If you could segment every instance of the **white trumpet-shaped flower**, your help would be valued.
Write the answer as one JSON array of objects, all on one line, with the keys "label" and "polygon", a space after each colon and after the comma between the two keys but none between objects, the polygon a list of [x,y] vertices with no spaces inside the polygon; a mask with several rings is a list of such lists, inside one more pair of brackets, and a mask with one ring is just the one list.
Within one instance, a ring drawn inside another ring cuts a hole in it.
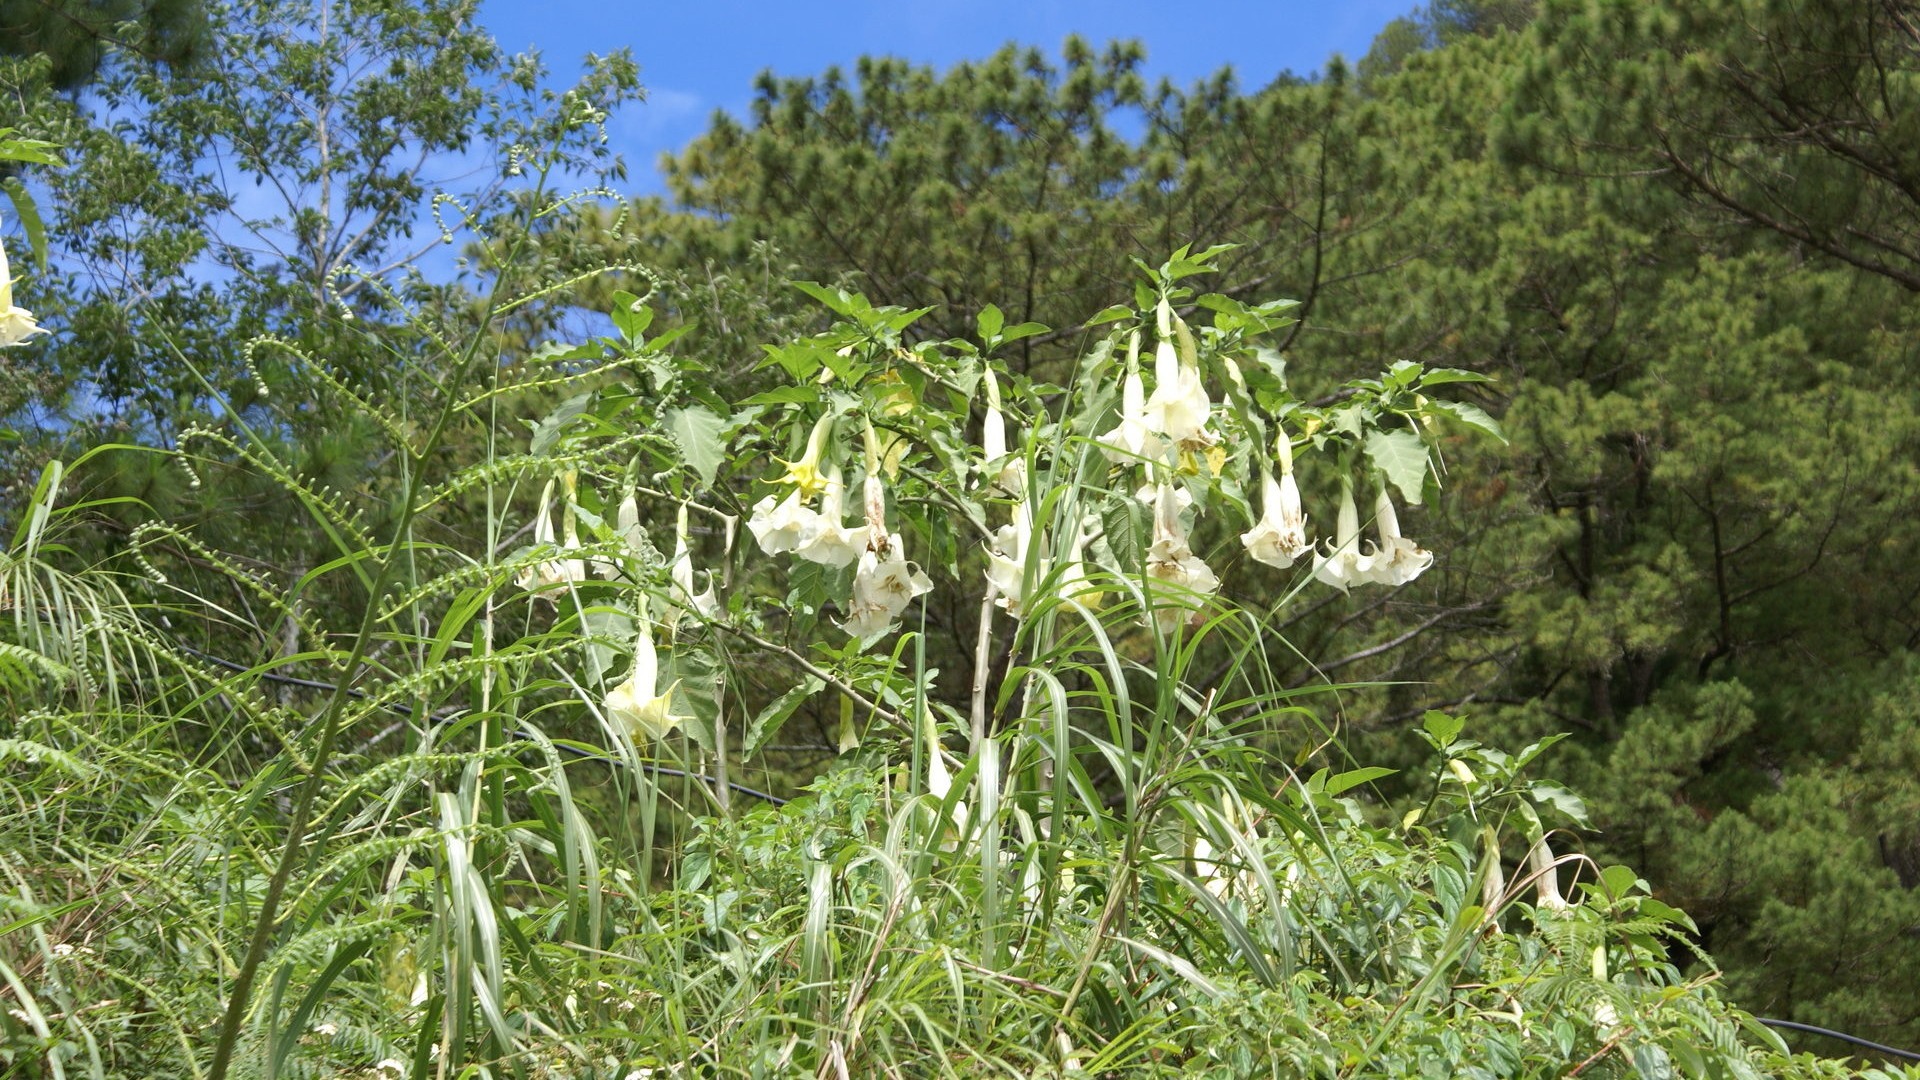
[{"label": "white trumpet-shaped flower", "polygon": [[[1026,500],[1022,499],[1014,504],[1011,524],[999,527],[988,551],[987,577],[998,595],[996,604],[1017,618],[1023,614],[1025,606],[1026,563],[1033,550],[1033,534],[1030,509]],[[1036,580],[1045,576],[1044,563],[1036,568]]]},{"label": "white trumpet-shaped flower", "polygon": [[1217,442],[1217,436],[1206,426],[1210,417],[1211,403],[1198,367],[1183,363],[1171,341],[1163,339],[1155,347],[1156,388],[1146,403],[1144,421],[1149,429],[1185,450],[1202,450]]},{"label": "white trumpet-shaped flower", "polygon": [[1262,488],[1262,517],[1251,530],[1241,536],[1243,544],[1253,559],[1285,570],[1310,549],[1305,533],[1306,519],[1302,509],[1299,491],[1292,472],[1291,451],[1286,434],[1282,433],[1279,440],[1280,454],[1280,472],[1277,480],[1271,475],[1264,476]]},{"label": "white trumpet-shaped flower", "polygon": [[[578,557],[563,557],[545,561],[522,568],[516,576],[516,584],[529,592],[555,602],[553,594],[563,589],[570,583],[586,580],[586,560]],[[553,546],[555,541],[551,512],[553,482],[549,481],[543,490],[538,515],[534,523],[534,545],[539,546]],[[565,519],[563,550],[576,550],[580,547],[573,510],[570,505],[562,512]],[[573,488],[570,475],[566,487]]]},{"label": "white trumpet-shaped flower", "polygon": [[845,486],[840,468],[836,465],[828,474],[820,511],[806,525],[794,552],[802,558],[815,563],[838,567],[850,565],[858,559],[863,548],[864,528],[844,526],[844,500]]},{"label": "white trumpet-shaped flower", "polygon": [[1121,464],[1159,457],[1164,450],[1164,440],[1148,425],[1145,391],[1138,363],[1138,334],[1130,341],[1126,371],[1123,377],[1120,417],[1117,425],[1096,439],[1110,462]]},{"label": "white trumpet-shaped flower", "polygon": [[983,382],[987,398],[987,408],[982,431],[982,445],[985,470],[992,478],[991,482],[1005,492],[1018,496],[1024,493],[1026,485],[1026,464],[1023,456],[1009,453],[1004,417],[1002,413],[998,381],[989,366],[983,370]]},{"label": "white trumpet-shaped flower", "polygon": [[1089,610],[1098,609],[1105,601],[1105,592],[1091,581],[1087,572],[1083,549],[1087,538],[1084,528],[1076,528],[1073,539],[1070,544],[1066,562],[1061,571],[1058,586],[1058,593],[1065,603]]},{"label": "white trumpet-shaped flower", "polygon": [[1314,556],[1314,576],[1324,583],[1346,592],[1351,586],[1373,581],[1372,573],[1373,555],[1362,551],[1362,541],[1359,534],[1358,512],[1353,497],[1351,481],[1343,479],[1341,503],[1338,512],[1335,538],[1330,551],[1324,555],[1316,550]]},{"label": "white trumpet-shaped flower", "polygon": [[38,326],[32,312],[13,304],[12,281],[4,247],[0,245],[0,347],[19,345],[35,335],[47,333],[45,329]]},{"label": "white trumpet-shaped flower", "polygon": [[904,558],[902,541],[897,533],[889,536],[885,555],[871,548],[862,554],[855,576],[848,618],[840,625],[849,633],[857,637],[866,637],[886,631],[915,598],[932,590],[931,579]]},{"label": "white trumpet-shaped flower", "polygon": [[1146,573],[1155,582],[1154,620],[1161,632],[1170,634],[1200,610],[1206,596],[1218,590],[1219,580],[1207,565],[1192,552],[1185,530],[1181,526],[1178,505],[1170,485],[1162,483],[1155,500],[1154,538],[1146,559]]},{"label": "white trumpet-shaped flower", "polygon": [[899,534],[886,531],[884,484],[876,470],[870,470],[863,484],[868,540],[857,567],[848,608],[848,618],[840,625],[855,637],[866,637],[885,632],[915,598],[932,590],[929,576],[905,560],[903,542]]},{"label": "white trumpet-shaped flower", "polygon": [[[637,498],[634,492],[629,491],[617,506],[615,532],[631,554],[637,557],[643,555],[647,550],[644,532],[640,524]],[[605,558],[590,559],[591,569],[601,577],[610,580],[618,577],[621,572],[621,565],[617,560]]]},{"label": "white trumpet-shaped flower", "polygon": [[1379,546],[1371,565],[1372,580],[1388,586],[1399,586],[1411,582],[1433,563],[1434,555],[1401,535],[1396,512],[1384,483],[1376,499],[1376,525],[1379,535]]},{"label": "white trumpet-shaped flower", "polygon": [[607,693],[604,708],[609,719],[619,724],[637,743],[644,740],[659,741],[672,732],[686,717],[673,711],[672,698],[678,682],[656,694],[659,660],[652,637],[650,620],[643,608],[638,621],[640,629],[636,640],[633,668],[628,678]]},{"label": "white trumpet-shaped flower", "polygon": [[1544,835],[1529,850],[1529,870],[1534,879],[1536,894],[1536,908],[1559,912],[1569,910],[1571,906],[1561,892],[1558,879],[1559,862]]},{"label": "white trumpet-shaped flower", "polygon": [[771,555],[793,551],[802,544],[815,524],[818,514],[803,504],[803,492],[797,488],[783,499],[770,494],[755,504],[747,524],[762,550]]},{"label": "white trumpet-shaped flower", "polygon": [[694,592],[695,574],[689,544],[688,508],[683,502],[678,510],[676,521],[675,548],[669,567],[672,599],[662,619],[670,634],[676,632],[680,617],[688,610],[703,618],[711,617],[720,608],[715,589],[710,580],[706,591],[698,593]]}]

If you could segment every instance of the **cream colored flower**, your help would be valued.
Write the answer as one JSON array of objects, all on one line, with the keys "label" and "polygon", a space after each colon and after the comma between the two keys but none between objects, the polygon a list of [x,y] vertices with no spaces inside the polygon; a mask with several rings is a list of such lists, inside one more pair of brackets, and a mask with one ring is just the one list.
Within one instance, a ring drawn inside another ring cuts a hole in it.
[{"label": "cream colored flower", "polygon": [[[643,555],[647,549],[644,538],[644,532],[640,524],[637,498],[634,492],[628,491],[617,507],[615,531],[618,538],[622,540],[630,553],[636,557]],[[603,578],[611,580],[619,576],[622,568],[617,560],[605,558],[590,559],[592,570]]]},{"label": "cream colored flower", "polygon": [[38,326],[32,313],[13,304],[12,281],[4,247],[0,245],[0,347],[19,345],[35,335],[49,332]]},{"label": "cream colored flower", "polygon": [[1211,404],[1199,369],[1181,361],[1172,342],[1163,339],[1156,346],[1156,388],[1146,404],[1144,422],[1149,429],[1185,450],[1202,450],[1217,443],[1217,436],[1206,426],[1210,416]]},{"label": "cream colored flower", "polygon": [[[1027,561],[1033,549],[1033,534],[1030,509],[1025,499],[1014,503],[1011,524],[998,528],[993,544],[988,548],[988,564],[985,574],[998,595],[996,604],[1018,619],[1024,612]],[[1035,580],[1043,578],[1046,572],[1044,562],[1035,568]]]},{"label": "cream colored flower", "polygon": [[1160,457],[1165,451],[1164,439],[1148,426],[1145,392],[1138,362],[1139,338],[1137,332],[1130,340],[1126,368],[1122,383],[1122,397],[1119,423],[1096,439],[1108,461],[1118,464],[1126,464]]},{"label": "cream colored flower", "polygon": [[833,415],[829,413],[819,419],[810,433],[806,448],[801,459],[793,462],[781,461],[787,468],[786,473],[772,482],[795,485],[797,493],[809,498],[823,493],[826,487],[826,478],[820,467],[833,428]]},{"label": "cream colored flower", "polygon": [[627,679],[607,693],[604,706],[607,716],[622,727],[636,742],[664,739],[686,718],[672,710],[672,698],[677,682],[659,694],[655,693],[658,670],[658,657],[652,637],[650,620],[643,609],[638,620],[640,628],[636,641],[633,670]]},{"label": "cream colored flower", "polygon": [[849,565],[857,560],[862,550],[865,529],[844,526],[844,484],[840,468],[836,465],[828,474],[821,509],[804,528],[800,541],[793,550],[801,558],[820,564],[838,567]]},{"label": "cream colored flower", "polygon": [[1419,548],[1415,542],[1401,535],[1396,513],[1384,482],[1376,500],[1376,526],[1380,539],[1378,551],[1373,558],[1370,573],[1374,582],[1395,587],[1411,582],[1432,564],[1434,557],[1432,552]]},{"label": "cream colored flower", "polygon": [[772,555],[793,551],[804,541],[815,524],[818,515],[803,505],[803,492],[797,488],[783,499],[771,494],[756,503],[747,524],[763,552]]},{"label": "cream colored flower", "polygon": [[1192,552],[1187,536],[1180,522],[1178,504],[1170,485],[1162,483],[1155,500],[1154,538],[1146,559],[1146,573],[1154,582],[1154,620],[1161,632],[1170,634],[1202,608],[1205,597],[1217,591],[1220,582],[1207,565]]},{"label": "cream colored flower", "polygon": [[848,606],[848,618],[840,625],[855,637],[867,637],[887,631],[915,597],[931,591],[932,584],[927,575],[905,560],[902,537],[886,530],[884,483],[876,471],[870,471],[864,481],[864,497],[868,544],[860,557]]},{"label": "cream colored flower", "polygon": [[1336,535],[1329,553],[1325,555],[1316,550],[1314,556],[1314,576],[1324,583],[1346,592],[1352,585],[1372,582],[1373,554],[1363,552],[1359,532],[1358,513],[1353,497],[1351,481],[1343,479],[1341,502],[1337,518]]},{"label": "cream colored flower", "polygon": [[1087,572],[1084,554],[1084,548],[1087,536],[1084,529],[1077,528],[1069,548],[1066,563],[1061,572],[1058,585],[1058,593],[1063,601],[1071,605],[1089,610],[1097,610],[1105,601],[1105,591],[1092,582]]},{"label": "cream colored flower", "polygon": [[1291,567],[1294,561],[1311,549],[1305,535],[1306,519],[1301,506],[1300,494],[1291,469],[1291,450],[1286,434],[1279,436],[1280,458],[1280,474],[1277,480],[1271,474],[1263,477],[1262,501],[1263,511],[1261,520],[1241,538],[1250,556],[1256,560],[1283,569]]},{"label": "cream colored flower", "polygon": [[[570,583],[584,581],[587,573],[586,560],[578,557],[563,557],[525,567],[516,574],[516,584],[529,592],[556,603],[554,595]],[[543,489],[538,516],[534,524],[534,546],[552,546],[555,541],[551,513],[553,482],[549,481]],[[569,501],[562,513],[565,521],[563,551],[577,551],[580,547],[574,513]],[[569,495],[573,487],[572,473],[565,478]]]},{"label": "cream colored flower", "polygon": [[668,568],[672,598],[661,620],[671,634],[676,633],[679,620],[685,612],[692,611],[702,618],[710,618],[720,607],[710,578],[706,591],[699,593],[694,592],[695,576],[689,544],[688,506],[683,502],[677,512],[674,553]]},{"label": "cream colored flower", "polygon": [[866,637],[887,631],[914,598],[932,590],[932,584],[927,575],[904,560],[902,539],[893,533],[888,539],[883,553],[870,547],[862,555],[856,572],[847,620],[840,625],[855,637]]},{"label": "cream colored flower", "polygon": [[982,431],[982,446],[985,471],[992,476],[992,483],[1008,494],[1019,496],[1024,494],[1026,486],[1026,462],[1022,455],[1009,453],[997,379],[991,368],[983,369],[983,383],[987,398],[987,408]]}]

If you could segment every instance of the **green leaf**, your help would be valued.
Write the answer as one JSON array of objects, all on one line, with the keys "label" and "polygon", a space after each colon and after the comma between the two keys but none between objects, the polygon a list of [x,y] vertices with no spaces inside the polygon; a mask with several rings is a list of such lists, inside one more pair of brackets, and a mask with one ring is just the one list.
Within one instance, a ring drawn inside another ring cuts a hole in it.
[{"label": "green leaf", "polygon": [[978,335],[983,341],[991,343],[996,340],[1004,324],[1004,315],[997,306],[989,304],[979,314],[976,322]]},{"label": "green leaf", "polygon": [[1463,730],[1465,722],[1463,718],[1452,716],[1438,711],[1430,710],[1423,715],[1422,726],[1441,748],[1451,745]]},{"label": "green leaf", "polygon": [[1008,344],[1032,336],[1048,332],[1051,327],[1035,322],[1022,322],[1006,329],[1001,337],[1001,344]]},{"label": "green leaf", "polygon": [[767,705],[751,720],[744,735],[743,751],[745,758],[751,758],[778,733],[781,727],[804,702],[827,685],[817,677],[807,676],[801,683],[782,694]]},{"label": "green leaf", "polygon": [[547,454],[572,422],[584,414],[593,394],[583,393],[564,401],[536,425],[530,444],[531,454],[540,455]]},{"label": "green leaf", "polygon": [[613,295],[613,302],[609,315],[624,339],[631,345],[637,348],[644,344],[644,332],[654,319],[654,311],[645,305],[639,297],[623,291],[616,291]]},{"label": "green leaf", "polygon": [[672,411],[668,418],[668,430],[680,449],[686,464],[693,468],[705,486],[711,487],[724,457],[725,441],[721,433],[725,423],[724,419],[698,405]]},{"label": "green leaf", "polygon": [[871,312],[871,307],[864,298],[836,289],[830,289],[812,281],[795,281],[791,284],[838,314],[852,318]]},{"label": "green leaf", "polygon": [[35,202],[18,176],[7,176],[0,184],[8,195],[25,233],[37,272],[45,273],[47,260],[47,244],[44,225]]},{"label": "green leaf", "polygon": [[1639,876],[1630,866],[1614,865],[1606,868],[1600,872],[1600,882],[1609,898],[1618,898],[1628,895],[1640,882]]},{"label": "green leaf", "polygon": [[1426,371],[1420,380],[1420,386],[1424,388],[1452,383],[1487,383],[1492,381],[1489,376],[1462,369],[1440,368]]},{"label": "green leaf", "polygon": [[1087,320],[1085,326],[1091,327],[1130,318],[1135,315],[1134,309],[1123,305],[1115,305],[1104,309]]},{"label": "green leaf", "polygon": [[1115,562],[1123,572],[1130,574],[1139,572],[1143,564],[1146,545],[1144,539],[1151,524],[1148,509],[1138,500],[1125,495],[1117,495],[1107,500],[1101,511],[1101,517],[1105,540]]},{"label": "green leaf", "polygon": [[1429,453],[1425,444],[1417,434],[1409,431],[1384,431],[1375,428],[1367,433],[1364,448],[1373,463],[1401,493],[1407,503],[1417,505],[1422,502],[1424,484],[1429,468]]},{"label": "green leaf", "polygon": [[792,404],[808,405],[819,401],[820,395],[818,388],[814,384],[782,387],[753,395],[743,400],[739,405],[746,406]]},{"label": "green leaf", "polygon": [[1538,803],[1552,807],[1578,824],[1584,825],[1588,820],[1585,803],[1577,794],[1557,784],[1545,781],[1534,781],[1529,788],[1530,793]]},{"label": "green leaf", "polygon": [[1465,401],[1432,401],[1428,404],[1432,410],[1449,414],[1466,424],[1492,435],[1504,444],[1508,441],[1498,421],[1478,406]]},{"label": "green leaf", "polygon": [[1397,773],[1396,769],[1373,766],[1357,769],[1334,775],[1326,780],[1324,790],[1327,795],[1336,796],[1352,788]]}]

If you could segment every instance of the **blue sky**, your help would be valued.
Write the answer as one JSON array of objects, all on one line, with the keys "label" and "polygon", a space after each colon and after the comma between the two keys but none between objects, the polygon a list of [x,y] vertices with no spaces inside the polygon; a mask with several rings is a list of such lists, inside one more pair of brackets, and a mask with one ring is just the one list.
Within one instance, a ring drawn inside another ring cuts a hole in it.
[{"label": "blue sky", "polygon": [[1136,38],[1146,44],[1149,81],[1165,76],[1184,86],[1230,64],[1246,89],[1258,88],[1286,69],[1302,74],[1318,71],[1335,52],[1357,61],[1383,24],[1413,7],[1413,0],[1339,0],[1332,2],[1217,0],[1207,3],[1064,0],[850,0],[792,4],[739,0],[677,0],[671,3],[571,0],[484,0],[479,19],[510,52],[537,47],[562,84],[570,82],[584,53],[631,47],[649,98],[609,121],[609,135],[630,165],[632,186],[643,193],[661,190],[656,162],[661,153],[679,148],[703,131],[716,108],[742,116],[752,97],[752,80],[765,68],[782,75],[812,75],[836,63],[847,69],[863,54],[888,54],[944,68],[960,61],[982,58],[1009,41],[1054,52],[1069,33],[1078,33],[1098,45],[1114,39]]}]

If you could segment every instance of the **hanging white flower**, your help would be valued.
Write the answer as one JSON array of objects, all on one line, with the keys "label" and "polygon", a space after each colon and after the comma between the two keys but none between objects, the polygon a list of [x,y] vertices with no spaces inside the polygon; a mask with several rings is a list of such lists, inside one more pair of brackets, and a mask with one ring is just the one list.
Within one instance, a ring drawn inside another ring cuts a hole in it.
[{"label": "hanging white flower", "polygon": [[1370,571],[1373,581],[1395,587],[1411,582],[1433,563],[1433,552],[1420,548],[1417,543],[1401,535],[1396,513],[1384,481],[1376,500],[1376,527],[1380,536],[1379,548],[1373,559]]},{"label": "hanging white flower", "polygon": [[983,382],[987,399],[987,410],[983,421],[982,444],[985,471],[992,477],[992,483],[1010,495],[1023,495],[1026,487],[1026,464],[1023,456],[1009,453],[997,379],[990,366],[983,369]]},{"label": "hanging white flower", "polygon": [[870,454],[869,472],[864,482],[867,545],[860,557],[848,606],[848,617],[840,626],[855,637],[866,637],[885,632],[915,598],[932,590],[932,583],[926,574],[906,561],[901,536],[886,530],[884,484],[877,471],[878,454]]},{"label": "hanging white flower", "polygon": [[840,625],[849,633],[857,637],[865,637],[886,631],[915,598],[932,590],[931,579],[904,558],[902,541],[897,533],[888,538],[885,554],[870,548],[862,554],[855,577],[848,619]]},{"label": "hanging white flower", "polygon": [[632,671],[628,678],[607,693],[604,706],[608,718],[617,723],[637,742],[662,740],[687,718],[673,711],[672,698],[678,682],[656,695],[658,658],[651,632],[651,622],[643,606],[638,620],[639,628]]},{"label": "hanging white flower", "polygon": [[1306,519],[1302,509],[1299,491],[1292,472],[1291,449],[1287,435],[1283,431],[1279,437],[1280,473],[1277,480],[1271,475],[1264,476],[1262,488],[1262,517],[1251,530],[1240,537],[1251,558],[1285,570],[1310,549],[1305,533]]},{"label": "hanging white flower", "polygon": [[1207,565],[1192,552],[1187,536],[1181,525],[1177,502],[1169,484],[1162,483],[1155,501],[1154,538],[1146,559],[1146,574],[1154,580],[1154,620],[1161,632],[1171,634],[1201,608],[1205,598],[1217,591],[1220,582]]},{"label": "hanging white flower", "polygon": [[863,548],[864,528],[844,526],[844,484],[841,469],[836,465],[828,473],[820,511],[804,526],[800,540],[792,550],[802,558],[820,564],[838,567],[850,565],[858,559]]},{"label": "hanging white flower", "polygon": [[680,617],[687,611],[691,611],[703,618],[710,618],[720,607],[711,579],[705,592],[694,592],[695,576],[689,544],[688,506],[683,502],[678,509],[676,521],[675,548],[669,567],[672,599],[661,619],[671,634],[676,633]]},{"label": "hanging white flower", "polygon": [[1217,436],[1205,426],[1210,418],[1211,404],[1199,368],[1182,362],[1172,342],[1163,339],[1156,346],[1156,387],[1145,407],[1145,422],[1148,428],[1185,450],[1202,450],[1217,442]]},{"label": "hanging white flower", "polygon": [[770,494],[754,505],[748,526],[762,550],[770,556],[793,551],[803,543],[815,525],[818,515],[803,504],[803,491],[797,488],[783,499]]},{"label": "hanging white flower", "polygon": [[1137,333],[1130,339],[1126,368],[1122,383],[1122,398],[1119,424],[1096,439],[1108,461],[1118,464],[1126,464],[1159,457],[1165,451],[1164,440],[1148,425],[1145,392],[1138,361],[1139,338]]},{"label": "hanging white flower", "polygon": [[1337,518],[1336,535],[1329,553],[1324,555],[1317,551],[1314,555],[1314,576],[1324,583],[1346,592],[1352,585],[1372,582],[1373,554],[1363,552],[1359,532],[1358,513],[1353,497],[1351,481],[1343,478],[1341,502]]},{"label": "hanging white flower", "polygon": [[1069,549],[1065,566],[1061,570],[1058,586],[1058,593],[1063,601],[1071,605],[1089,610],[1097,610],[1105,601],[1105,591],[1092,582],[1087,572],[1084,551],[1087,535],[1084,528],[1076,528]]},{"label": "hanging white flower", "polygon": [[[570,583],[584,581],[586,577],[586,561],[579,557],[561,557],[522,568],[516,575],[516,585],[555,603],[554,594],[563,589]],[[536,547],[553,545],[555,541],[551,512],[553,481],[548,481],[542,492],[539,512],[534,524],[534,543]],[[563,551],[577,551],[580,547],[573,509],[569,504],[562,513],[565,519]],[[573,488],[572,474],[567,474],[566,485],[569,491]]]},{"label": "hanging white flower", "polygon": [[[636,557],[643,555],[646,550],[643,531],[640,524],[636,494],[629,490],[617,507],[615,531],[618,538],[622,540],[630,553]],[[611,580],[618,577],[621,571],[620,563],[614,559],[596,558],[590,560],[591,569],[600,577]]]},{"label": "hanging white flower", "polygon": [[13,304],[12,281],[4,247],[0,245],[0,347],[22,344],[34,335],[48,333],[44,328],[37,326],[34,314]]},{"label": "hanging white flower", "polygon": [[[1030,509],[1026,500],[1022,499],[1014,504],[1011,524],[999,527],[989,551],[986,575],[998,595],[996,604],[1018,619],[1025,609],[1026,562],[1033,548],[1033,534]],[[1046,572],[1044,563],[1035,569],[1035,580],[1043,578]]]}]

